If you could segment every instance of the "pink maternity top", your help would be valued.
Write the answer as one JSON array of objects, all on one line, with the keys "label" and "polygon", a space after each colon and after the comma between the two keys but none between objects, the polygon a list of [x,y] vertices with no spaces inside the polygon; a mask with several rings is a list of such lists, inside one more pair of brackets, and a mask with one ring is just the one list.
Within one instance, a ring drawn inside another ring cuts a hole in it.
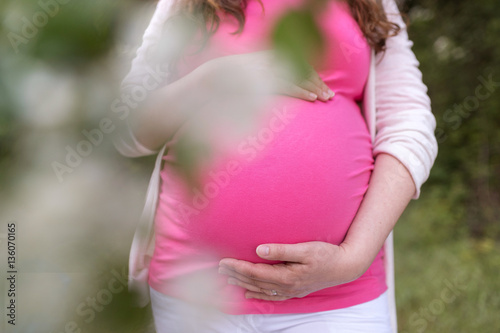
[{"label": "pink maternity top", "polygon": [[[174,167],[177,157],[175,149],[171,149],[164,157],[165,162],[161,172],[161,187],[155,218],[155,251],[150,264],[149,283],[153,288],[167,295],[188,300],[209,296],[225,313],[240,314],[267,313],[304,313],[330,310],[352,306],[374,299],[386,290],[382,249],[367,272],[355,281],[314,292],[305,297],[275,302],[244,298],[244,288],[227,284],[227,276],[218,274],[218,262],[226,256],[256,263],[278,263],[264,260],[256,255],[256,246],[265,243],[296,243],[312,241],[323,241],[338,245],[343,241],[366,192],[373,167],[372,145],[367,127],[358,105],[368,76],[370,57],[370,49],[359,27],[351,15],[348,5],[343,2],[330,1],[318,20],[324,32],[326,43],[325,61],[316,69],[323,80],[337,94],[328,102],[310,102],[286,96],[275,96],[262,112],[258,125],[251,134],[216,156],[209,165],[200,171],[201,186],[193,192]],[[257,1],[248,1],[245,26],[241,35],[231,35],[239,25],[231,15],[222,14],[219,28],[203,52],[185,57],[180,66],[180,75],[185,75],[207,60],[227,55],[259,51],[270,47],[269,33],[274,21],[289,8],[301,5],[302,0],[263,0],[265,13]],[[182,136],[182,128],[175,137]]]}]

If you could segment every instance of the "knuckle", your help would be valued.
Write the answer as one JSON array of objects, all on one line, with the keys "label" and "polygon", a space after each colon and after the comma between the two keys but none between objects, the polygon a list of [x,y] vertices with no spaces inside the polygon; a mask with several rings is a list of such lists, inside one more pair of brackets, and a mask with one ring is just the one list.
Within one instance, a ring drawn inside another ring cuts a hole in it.
[{"label": "knuckle", "polygon": [[257,286],[257,281],[254,279],[248,279],[247,283],[250,285],[255,286]]},{"label": "knuckle", "polygon": [[296,84],[292,81],[288,81],[287,79],[286,83],[287,81],[286,88],[289,89],[291,91],[295,91],[296,89]]},{"label": "knuckle", "polygon": [[255,272],[251,271],[249,271],[247,275],[248,275],[249,279],[254,282],[255,282],[255,280],[257,277]]},{"label": "knuckle", "polygon": [[[314,250],[312,250],[310,246],[306,246],[301,249],[304,258],[312,259],[311,258],[314,254]],[[319,94],[318,95],[319,97]]]},{"label": "knuckle", "polygon": [[288,276],[286,275],[282,277],[282,281],[280,282],[287,288],[292,290],[295,285],[295,281],[291,278]]}]

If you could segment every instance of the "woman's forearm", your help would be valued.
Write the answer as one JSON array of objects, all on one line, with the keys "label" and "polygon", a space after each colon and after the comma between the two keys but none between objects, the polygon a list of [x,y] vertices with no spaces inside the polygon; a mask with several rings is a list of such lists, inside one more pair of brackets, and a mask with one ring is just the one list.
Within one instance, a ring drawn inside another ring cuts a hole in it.
[{"label": "woman's forearm", "polygon": [[361,205],[350,227],[342,246],[347,247],[352,250],[355,258],[360,261],[360,266],[363,270],[362,275],[371,264],[406,207],[412,198],[415,192],[415,185],[410,174],[404,166],[394,157],[388,154],[381,153],[377,156],[374,169],[371,177],[369,186]]},{"label": "woman's forearm", "polygon": [[178,80],[150,93],[148,97],[134,113],[131,117],[130,122],[130,127],[136,139],[145,147],[154,150],[160,147],[169,140],[184,122],[197,110],[211,98],[212,92],[210,85],[206,83],[209,69],[206,66],[202,65]]},{"label": "woman's forearm", "polygon": [[333,97],[333,93],[314,70],[311,71],[308,78],[297,82],[292,82],[287,70],[283,71],[277,64],[273,50],[267,50],[250,53],[219,57],[206,62],[182,78],[150,94],[139,110],[131,118],[131,128],[136,139],[145,147],[154,150],[163,145],[190,116],[203,105],[220,97],[225,97],[231,95],[240,95],[248,97],[254,102],[255,97],[270,93],[290,96],[310,101],[318,100],[326,101]]}]

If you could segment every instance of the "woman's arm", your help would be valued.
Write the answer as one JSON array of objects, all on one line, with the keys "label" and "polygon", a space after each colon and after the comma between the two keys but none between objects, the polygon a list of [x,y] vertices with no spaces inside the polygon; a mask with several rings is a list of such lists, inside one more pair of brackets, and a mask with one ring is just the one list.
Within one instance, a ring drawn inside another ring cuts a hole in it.
[{"label": "woman's arm", "polygon": [[[257,94],[266,93],[284,94],[301,99],[312,101],[317,100],[326,101],[333,97],[333,93],[313,69],[306,79],[299,81],[292,81],[282,69],[278,68],[274,53],[270,51],[261,51],[252,53],[233,55],[216,58],[204,63],[183,77],[167,85],[148,93],[146,99],[131,112],[128,120],[130,133],[138,143],[150,151],[158,150],[162,145],[168,141],[182,124],[211,101],[222,99],[229,95],[235,95],[240,96],[241,104],[257,98]],[[135,86],[128,86],[128,95],[133,96],[133,90]],[[211,112],[209,107],[203,111]]]},{"label": "woman's arm", "polygon": [[381,152],[376,158],[374,169],[370,180],[370,184],[358,211],[341,246],[353,251],[353,255],[356,261],[361,261],[361,274],[365,272],[371,264],[398,220],[412,198],[415,192],[415,185],[410,173],[406,169],[399,160],[392,156]]},{"label": "woman's arm", "polygon": [[111,115],[117,120],[118,128],[113,139],[116,149],[126,156],[133,157],[154,154],[172,136],[176,129],[198,109],[217,94],[224,93],[226,88],[234,92],[239,87],[239,92],[252,90],[248,88],[252,83],[246,82],[253,78],[253,85],[257,90],[268,87],[276,93],[313,101],[317,99],[326,101],[334,95],[313,69],[309,77],[299,82],[291,82],[288,69],[278,66],[273,53],[264,51],[240,55],[222,57],[204,64],[174,83],[168,70],[171,56],[177,54],[176,50],[182,43],[183,34],[178,27],[166,24],[173,13],[173,0],[160,0],[143,37],[143,41],[132,63],[131,69],[122,82],[121,89],[121,99],[116,99],[111,106]]},{"label": "woman's arm", "polygon": [[187,119],[192,116],[195,111],[199,109],[213,97],[213,92],[211,87],[207,82],[208,71],[207,67],[202,65],[183,77],[161,88],[150,93],[146,100],[135,112],[131,114],[130,127],[135,138],[144,146],[153,151],[157,150],[168,141]]},{"label": "woman's arm", "polygon": [[390,154],[399,160],[410,173],[417,189],[412,198],[417,199],[420,194],[420,188],[429,176],[431,168],[436,158],[438,147],[434,132],[436,125],[436,120],[431,111],[431,102],[419,68],[419,63],[411,48],[413,44],[408,37],[406,26],[394,0],[384,0],[383,3],[388,19],[398,24],[401,28],[399,34],[386,40],[386,51],[377,55],[375,62],[375,81],[376,135],[374,141],[374,156],[383,153]]},{"label": "woman's arm", "polygon": [[[143,91],[150,95],[154,90],[171,83],[171,73],[167,70],[168,66],[166,59],[160,63],[157,62],[158,47],[164,39],[170,45],[169,37],[164,35],[164,27],[166,22],[171,15],[174,1],[168,0],[159,0],[155,7],[153,14],[142,38],[142,44],[137,50],[136,55],[131,64],[131,68],[121,83],[120,92],[120,96],[112,102],[109,114],[117,126],[117,130],[113,134],[113,143],[116,149],[123,155],[129,157],[139,157],[153,154],[157,152],[146,147],[138,141],[132,129],[132,124],[131,120],[139,107],[143,99]],[[135,98],[131,96],[134,89],[142,93]]]}]

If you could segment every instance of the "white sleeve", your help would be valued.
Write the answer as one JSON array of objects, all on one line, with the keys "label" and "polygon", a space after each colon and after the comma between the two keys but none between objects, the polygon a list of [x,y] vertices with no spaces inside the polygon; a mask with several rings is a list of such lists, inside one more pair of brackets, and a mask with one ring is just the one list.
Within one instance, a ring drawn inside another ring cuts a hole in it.
[{"label": "white sleeve", "polygon": [[410,172],[416,187],[414,199],[419,198],[421,185],[428,179],[431,168],[436,158],[438,148],[434,132],[436,125],[436,120],[431,111],[430,99],[427,94],[427,88],[422,81],[422,75],[418,67],[419,63],[411,49],[413,43],[409,40],[405,25],[402,19],[398,8],[394,0],[384,0],[383,2],[386,13],[389,20],[398,24],[402,29],[398,35],[387,39],[385,53],[379,53],[376,58],[375,72],[376,134],[374,144],[374,156],[383,153],[390,154],[399,160]]},{"label": "white sleeve", "polygon": [[172,5],[176,0],[159,0],[150,22],[143,36],[142,43],[138,49],[135,57],[132,62],[130,70],[121,83],[120,91],[122,95],[114,101],[111,107],[113,117],[117,117],[119,124],[118,129],[113,137],[113,144],[120,153],[128,157],[136,157],[150,155],[158,152],[149,149],[140,144],[134,135],[130,127],[129,120],[129,116],[144,98],[149,93],[154,90],[169,83],[171,76],[168,70],[168,64],[167,59],[159,59],[159,54],[166,54],[161,52],[161,48],[167,47],[170,45],[161,45],[165,40],[165,31],[164,26],[167,19],[171,14]]}]

